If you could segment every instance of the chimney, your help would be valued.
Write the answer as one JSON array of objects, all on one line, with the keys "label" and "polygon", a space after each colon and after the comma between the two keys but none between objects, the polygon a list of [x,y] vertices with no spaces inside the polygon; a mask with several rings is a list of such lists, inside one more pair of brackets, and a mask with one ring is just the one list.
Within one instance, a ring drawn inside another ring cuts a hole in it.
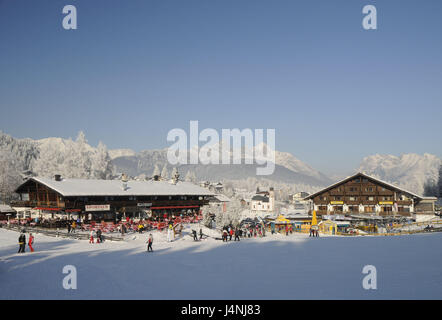
[{"label": "chimney", "polygon": [[56,174],[55,176],[54,174],[54,180],[57,181],[61,181],[62,179],[61,180],[61,175],[60,174]]}]

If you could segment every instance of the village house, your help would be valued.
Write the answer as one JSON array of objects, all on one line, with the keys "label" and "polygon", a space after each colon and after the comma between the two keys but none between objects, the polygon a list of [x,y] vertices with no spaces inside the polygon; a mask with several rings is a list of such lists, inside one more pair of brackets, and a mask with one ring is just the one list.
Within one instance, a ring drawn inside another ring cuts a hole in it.
[{"label": "village house", "polygon": [[274,189],[271,187],[269,191],[261,191],[257,190],[256,194],[251,198],[250,204],[250,208],[252,211],[267,212],[273,212],[275,208],[275,200]]}]

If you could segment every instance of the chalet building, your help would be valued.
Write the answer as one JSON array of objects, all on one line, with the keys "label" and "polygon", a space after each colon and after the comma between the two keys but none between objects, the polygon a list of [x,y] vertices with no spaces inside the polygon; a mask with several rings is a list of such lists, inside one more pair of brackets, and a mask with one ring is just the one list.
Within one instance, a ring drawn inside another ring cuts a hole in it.
[{"label": "chalet building", "polygon": [[259,188],[257,191],[256,195],[252,197],[251,201],[250,202],[250,208],[252,211],[269,212],[273,212],[275,208],[275,202],[274,189],[272,188],[271,187],[269,191],[259,191]]},{"label": "chalet building", "polygon": [[189,182],[176,181],[142,181],[75,179],[63,179],[58,175],[54,179],[35,177],[29,179],[17,188],[15,192],[19,194],[20,200],[11,204],[19,212],[29,212],[36,216],[58,215],[69,216],[73,214],[87,220],[114,220],[129,216],[130,217],[147,216],[161,219],[166,216],[193,215],[200,212],[200,208],[208,203],[210,198],[214,196],[213,192]]},{"label": "chalet building", "polygon": [[343,214],[347,215],[356,214],[366,214],[384,216],[392,215],[411,216],[414,214],[429,215],[434,215],[435,209],[434,205],[436,198],[423,197],[393,185],[370,176],[363,173],[358,173],[334,184],[306,197],[305,200],[311,200],[313,204],[312,208],[319,215],[328,215]]}]

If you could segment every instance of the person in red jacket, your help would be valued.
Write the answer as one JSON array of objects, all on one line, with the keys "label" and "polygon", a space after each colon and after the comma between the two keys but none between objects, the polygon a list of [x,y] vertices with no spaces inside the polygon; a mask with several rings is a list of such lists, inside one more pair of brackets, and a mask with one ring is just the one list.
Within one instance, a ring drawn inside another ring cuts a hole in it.
[{"label": "person in red jacket", "polygon": [[30,233],[28,244],[29,247],[31,252],[34,252],[33,244],[34,242],[34,235],[33,237],[32,233]]}]

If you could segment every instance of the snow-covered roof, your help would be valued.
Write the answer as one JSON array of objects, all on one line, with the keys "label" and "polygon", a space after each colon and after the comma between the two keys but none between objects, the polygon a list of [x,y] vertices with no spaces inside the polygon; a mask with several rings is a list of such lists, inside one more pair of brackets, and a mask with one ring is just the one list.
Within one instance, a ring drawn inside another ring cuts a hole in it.
[{"label": "snow-covered roof", "polygon": [[364,173],[359,172],[353,175],[339,181],[327,187],[322,189],[319,191],[304,198],[304,200],[312,199],[318,195],[334,187],[350,180],[358,176],[362,176],[375,181],[381,184],[383,184],[392,188],[396,190],[399,190],[419,199],[422,199],[422,196],[420,196],[414,193],[394,185],[385,181],[375,178]]},{"label": "snow-covered roof", "polygon": [[0,204],[0,213],[11,213],[16,211],[9,206],[9,205]]},{"label": "snow-covered roof", "polygon": [[151,180],[147,181],[128,181],[126,190],[123,189],[123,182],[120,180],[104,180],[82,179],[63,179],[60,181],[48,178],[34,177],[30,179],[43,184],[64,196],[150,196],[173,195],[204,195],[211,196],[215,195],[213,192],[189,182],[185,182],[179,181],[175,184],[165,181],[155,181]]},{"label": "snow-covered roof", "polygon": [[256,201],[269,202],[269,198],[264,196],[258,195],[254,195],[256,196],[253,196],[251,200],[254,201]]},{"label": "snow-covered roof", "polygon": [[331,222],[336,225],[339,226],[347,226],[351,224],[351,222],[349,221],[340,221],[328,220],[324,220],[319,223],[320,224],[322,224],[326,222]]},{"label": "snow-covered roof", "polygon": [[218,201],[223,202],[229,202],[231,201],[230,198],[229,198],[223,194],[216,194],[215,197]]}]

